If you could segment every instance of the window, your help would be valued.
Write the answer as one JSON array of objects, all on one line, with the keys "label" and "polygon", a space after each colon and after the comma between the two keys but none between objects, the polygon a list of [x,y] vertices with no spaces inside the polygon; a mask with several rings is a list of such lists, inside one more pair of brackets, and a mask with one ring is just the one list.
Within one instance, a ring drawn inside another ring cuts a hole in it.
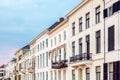
[{"label": "window", "polygon": [[44,71],[43,74],[43,80],[45,79],[44,76]]},{"label": "window", "polygon": [[79,20],[79,32],[83,31],[82,30],[82,16]]},{"label": "window", "polygon": [[54,39],[54,45],[56,45],[56,36]]},{"label": "window", "polygon": [[48,66],[48,52],[46,52],[46,66]]},{"label": "window", "polygon": [[99,6],[97,7],[96,8],[95,12],[96,14],[96,24],[100,22],[100,6]]},{"label": "window", "polygon": [[109,66],[109,80],[113,80],[113,63],[110,63]]},{"label": "window", "polygon": [[112,6],[108,8],[108,16],[112,16],[113,12],[113,10]]},{"label": "window", "polygon": [[46,72],[46,80],[48,80],[48,72]]},{"label": "window", "polygon": [[44,40],[43,43],[43,50],[45,48],[44,44]]},{"label": "window", "polygon": [[59,61],[61,61],[61,49],[59,49]]},{"label": "window", "polygon": [[45,64],[44,59],[44,52],[43,55],[43,68],[44,66],[44,62]]},{"label": "window", "polygon": [[48,39],[46,39],[46,47],[48,47]]},{"label": "window", "polygon": [[38,69],[39,67],[39,55],[37,59],[38,59]]},{"label": "window", "polygon": [[90,80],[90,69],[88,68],[86,68],[86,80]]},{"label": "window", "polygon": [[56,71],[54,72],[55,76],[55,78],[54,76],[55,80],[57,80],[57,78]]},{"label": "window", "polygon": [[42,43],[40,43],[40,50],[42,50]]},{"label": "window", "polygon": [[72,80],[75,80],[75,70],[72,70]]},{"label": "window", "polygon": [[90,27],[90,14],[89,11],[86,15],[86,29]]},{"label": "window", "polygon": [[64,47],[64,60],[66,60],[66,49]]},{"label": "window", "polygon": [[66,31],[64,31],[64,40],[66,40]]},{"label": "window", "polygon": [[96,80],[100,80],[101,78],[99,77],[101,77],[100,73],[101,75],[101,68],[102,67],[98,66],[96,68]]},{"label": "window", "polygon": [[53,74],[51,70],[51,80],[53,80]]},{"label": "window", "polygon": [[51,38],[51,48],[53,45],[53,40]]},{"label": "window", "polygon": [[40,67],[42,67],[42,57],[40,53]]},{"label": "window", "polygon": [[73,41],[72,44],[72,56],[75,56],[75,41]]},{"label": "window", "polygon": [[76,22],[72,23],[72,36],[76,35],[75,34],[75,23]]},{"label": "window", "polygon": [[38,53],[39,51],[39,45],[38,43],[37,47]]},{"label": "window", "polygon": [[90,53],[90,35],[87,35],[86,38],[86,49],[87,51],[85,52]]},{"label": "window", "polygon": [[96,34],[96,53],[100,53],[101,49],[101,40],[100,31],[97,31]]},{"label": "window", "polygon": [[114,26],[110,27],[108,29],[108,51],[110,51],[114,50]]},{"label": "window", "polygon": [[61,34],[59,34],[59,42],[61,42]]},{"label": "window", "polygon": [[54,62],[58,61],[57,60],[57,54],[55,50],[54,52],[54,59],[55,57]]},{"label": "window", "polygon": [[82,38],[80,38],[79,41],[79,54],[82,54]]}]

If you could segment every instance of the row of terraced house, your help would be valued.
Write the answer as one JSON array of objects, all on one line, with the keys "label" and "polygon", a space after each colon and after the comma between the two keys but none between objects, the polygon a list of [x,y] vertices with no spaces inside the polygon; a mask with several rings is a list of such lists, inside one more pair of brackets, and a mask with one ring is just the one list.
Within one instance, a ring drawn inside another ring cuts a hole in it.
[{"label": "row of terraced house", "polygon": [[4,79],[7,80],[120,80],[120,0],[84,0],[72,10],[65,16],[67,18],[61,18],[56,22],[48,28],[42,32],[26,46],[18,50],[15,54],[15,59],[12,60],[6,65],[5,70],[5,74]]}]

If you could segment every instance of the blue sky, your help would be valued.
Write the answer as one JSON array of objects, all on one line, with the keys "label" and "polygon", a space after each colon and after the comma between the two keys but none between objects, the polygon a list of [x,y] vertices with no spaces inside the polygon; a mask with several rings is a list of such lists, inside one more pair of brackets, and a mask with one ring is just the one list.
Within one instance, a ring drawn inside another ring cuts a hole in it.
[{"label": "blue sky", "polygon": [[80,0],[0,0],[0,45],[1,43],[0,50],[0,62],[1,64],[6,63],[10,60],[12,59],[14,53],[20,48],[24,46],[30,42],[33,39],[42,31],[46,28],[50,26],[61,17],[65,17],[65,15],[77,5],[82,1]]}]

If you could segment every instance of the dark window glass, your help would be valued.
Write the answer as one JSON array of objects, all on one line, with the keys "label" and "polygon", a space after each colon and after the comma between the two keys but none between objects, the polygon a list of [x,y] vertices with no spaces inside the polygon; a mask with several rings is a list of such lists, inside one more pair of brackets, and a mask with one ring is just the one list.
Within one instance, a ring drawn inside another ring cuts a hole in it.
[{"label": "dark window glass", "polygon": [[75,56],[75,42],[76,41],[72,42],[72,56]]},{"label": "dark window glass", "polygon": [[86,38],[86,47],[87,53],[90,53],[90,35],[87,35]]},{"label": "dark window glass", "polygon": [[114,50],[114,26],[110,27],[108,29],[108,51],[110,51]]},{"label": "dark window glass", "polygon": [[79,41],[79,54],[82,54],[82,38],[80,38]]},{"label": "dark window glass", "polygon": [[75,70],[72,70],[72,80],[75,80]]},{"label": "dark window glass", "polygon": [[97,7],[96,8],[95,12],[96,14],[96,24],[100,22],[100,6],[99,6]]},{"label": "dark window glass", "polygon": [[100,53],[101,49],[101,38],[100,31],[97,31],[96,34],[96,53]]},{"label": "dark window glass", "polygon": [[79,32],[83,31],[82,30],[82,16],[79,20]]},{"label": "dark window glass", "polygon": [[101,78],[101,74],[100,76],[101,72],[101,68],[102,67],[98,66],[96,68],[96,80],[100,80]]},{"label": "dark window glass", "polygon": [[90,80],[90,69],[88,68],[86,68],[86,80]]},{"label": "dark window glass", "polygon": [[90,14],[89,11],[86,15],[86,29],[90,27]]},{"label": "dark window glass", "polygon": [[72,23],[72,36],[76,35],[75,34],[75,23],[76,22]]}]

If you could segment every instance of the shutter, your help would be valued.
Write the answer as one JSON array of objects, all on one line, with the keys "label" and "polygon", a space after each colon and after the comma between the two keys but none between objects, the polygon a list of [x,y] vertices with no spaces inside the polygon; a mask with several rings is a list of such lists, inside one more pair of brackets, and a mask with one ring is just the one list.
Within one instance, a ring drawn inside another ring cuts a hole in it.
[{"label": "shutter", "polygon": [[106,18],[108,16],[107,9],[104,9],[104,18]]},{"label": "shutter", "polygon": [[118,10],[120,10],[120,1],[118,1]]},{"label": "shutter", "polygon": [[116,64],[117,64],[116,67],[116,77],[117,79],[115,80],[119,80],[120,78],[119,74],[120,70],[119,65],[120,67],[120,61],[117,61]]},{"label": "shutter", "polygon": [[117,62],[113,62],[113,80],[117,80]]},{"label": "shutter", "polygon": [[120,75],[119,77],[120,73],[120,61],[117,61],[117,80],[120,80]]},{"label": "shutter", "polygon": [[104,63],[103,70],[104,70],[103,73],[104,71],[103,75],[103,77],[104,75],[103,80],[108,80],[108,64],[106,63]]},{"label": "shutter", "polygon": [[118,11],[118,5],[117,7],[118,3],[119,2],[117,2],[113,4],[113,13]]}]

